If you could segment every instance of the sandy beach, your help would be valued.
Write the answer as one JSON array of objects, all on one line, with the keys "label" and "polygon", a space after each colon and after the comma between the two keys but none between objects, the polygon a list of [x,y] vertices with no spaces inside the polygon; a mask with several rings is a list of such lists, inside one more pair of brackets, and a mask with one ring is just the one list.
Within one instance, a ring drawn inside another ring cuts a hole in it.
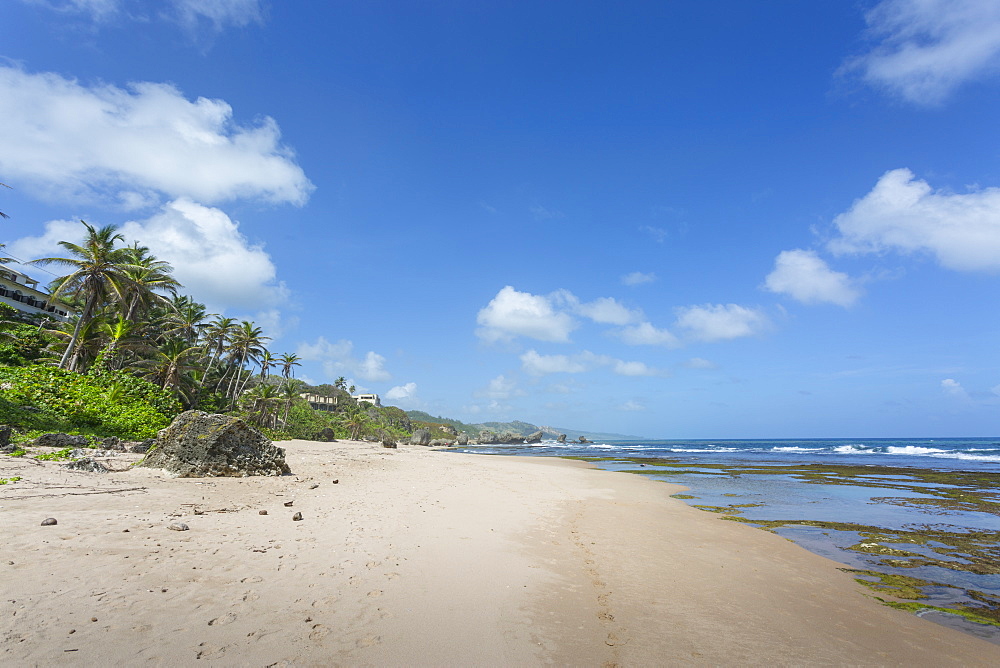
[{"label": "sandy beach", "polygon": [[[1000,665],[1000,647],[879,604],[837,564],[766,532],[722,520],[669,497],[681,488],[568,460],[441,453],[406,444],[393,451],[371,443],[282,441],[293,475],[280,477],[175,479],[158,470],[127,468],[138,456],[125,454],[107,460],[118,472],[98,474],[69,471],[56,464],[0,456],[0,477],[23,479],[0,487],[0,568],[3,584],[0,662],[7,666],[108,665],[332,666],[729,665]],[[167,529],[180,521],[189,531]],[[40,526],[50,516],[59,524]]]}]

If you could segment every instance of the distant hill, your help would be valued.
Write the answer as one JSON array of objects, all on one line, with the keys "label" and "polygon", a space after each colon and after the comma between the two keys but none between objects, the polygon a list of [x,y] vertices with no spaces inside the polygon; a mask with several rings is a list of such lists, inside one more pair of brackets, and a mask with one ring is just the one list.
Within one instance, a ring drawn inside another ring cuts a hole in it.
[{"label": "distant hill", "polygon": [[503,422],[491,422],[468,424],[454,419],[431,415],[422,411],[413,410],[405,412],[412,421],[427,423],[429,425],[448,425],[460,432],[464,432],[474,439],[483,429],[499,433],[505,431],[513,432],[526,436],[540,430],[545,434],[545,438],[555,439],[562,434],[566,434],[568,440],[578,440],[581,435],[592,441],[625,440],[643,440],[642,436],[587,431],[547,426],[537,426],[533,424],[521,421]]}]

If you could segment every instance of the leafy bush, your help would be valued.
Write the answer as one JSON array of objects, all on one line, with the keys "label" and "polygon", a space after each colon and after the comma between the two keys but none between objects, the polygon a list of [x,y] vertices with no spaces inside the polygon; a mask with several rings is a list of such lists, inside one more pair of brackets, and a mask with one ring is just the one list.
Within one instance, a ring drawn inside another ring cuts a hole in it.
[{"label": "leafy bush", "polygon": [[4,400],[0,405],[0,415],[10,424],[21,429],[53,429],[80,431],[135,440],[151,438],[180,411],[180,405],[172,395],[149,383],[123,372],[108,372],[87,376],[49,366],[34,365],[23,367],[0,367],[0,385]]}]

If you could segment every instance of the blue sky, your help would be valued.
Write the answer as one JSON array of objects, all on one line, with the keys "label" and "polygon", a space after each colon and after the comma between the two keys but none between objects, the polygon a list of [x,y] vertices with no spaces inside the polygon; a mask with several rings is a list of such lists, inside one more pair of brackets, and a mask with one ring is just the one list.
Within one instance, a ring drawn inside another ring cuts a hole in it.
[{"label": "blue sky", "polygon": [[58,240],[80,237],[80,220],[116,225],[173,264],[187,291],[217,313],[253,319],[275,338],[271,351],[303,355],[302,377],[318,384],[343,375],[392,404],[470,421],[522,419],[538,424],[666,438],[993,436],[1000,433],[1000,316],[995,305],[1000,269],[1000,6],[991,0],[583,2],[418,2],[298,3],[256,0],[10,0],[0,29],[0,173],[4,236],[10,253],[24,260],[51,254]]}]

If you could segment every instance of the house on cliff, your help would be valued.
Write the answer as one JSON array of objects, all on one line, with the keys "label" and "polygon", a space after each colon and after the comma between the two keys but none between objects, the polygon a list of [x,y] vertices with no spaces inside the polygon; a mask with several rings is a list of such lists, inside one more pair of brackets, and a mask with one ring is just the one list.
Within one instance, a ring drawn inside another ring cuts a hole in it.
[{"label": "house on cliff", "polygon": [[28,314],[46,316],[65,321],[69,319],[70,314],[67,307],[37,287],[38,281],[5,265],[0,264],[0,302],[17,310]]}]

